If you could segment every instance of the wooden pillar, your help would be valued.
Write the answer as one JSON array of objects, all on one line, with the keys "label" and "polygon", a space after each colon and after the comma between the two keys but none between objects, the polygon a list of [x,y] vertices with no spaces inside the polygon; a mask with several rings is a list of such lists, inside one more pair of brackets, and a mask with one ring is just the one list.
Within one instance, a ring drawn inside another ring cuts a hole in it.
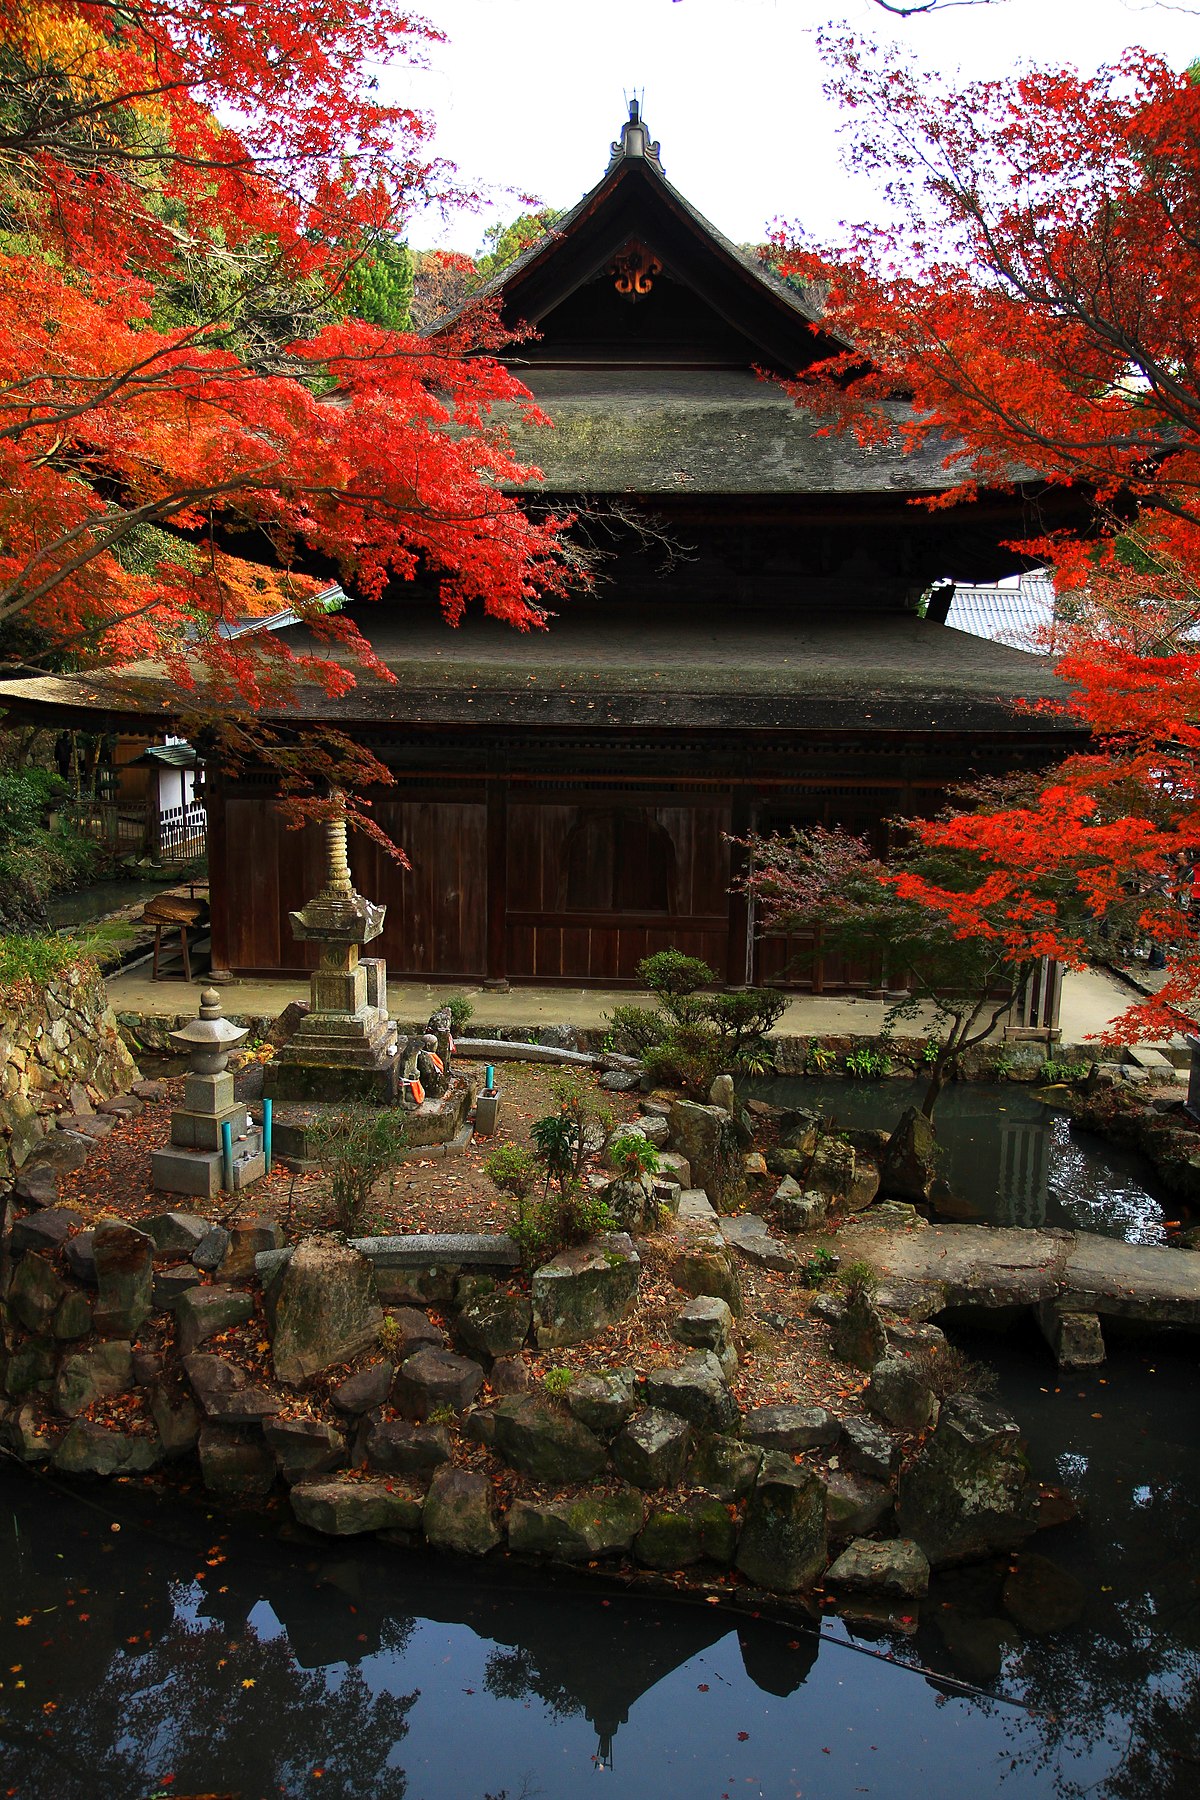
[{"label": "wooden pillar", "polygon": [[215,759],[205,765],[204,796],[209,885],[211,956],[211,979],[225,980],[230,978],[229,951],[229,916],[230,900],[228,884],[229,863],[224,779]]},{"label": "wooden pillar", "polygon": [[[729,897],[725,981],[726,987],[739,988],[752,983],[754,978],[750,904],[745,893],[736,890],[736,884],[748,869],[749,860],[746,851],[736,842],[731,845],[730,879],[731,887]],[[750,792],[747,786],[740,784],[732,788],[730,803],[730,834],[735,839],[744,838],[752,828],[753,811]]]},{"label": "wooden pillar", "polygon": [[495,777],[487,781],[487,864],[486,907],[487,911],[485,988],[502,991],[507,990],[506,957],[507,872],[507,778]]}]

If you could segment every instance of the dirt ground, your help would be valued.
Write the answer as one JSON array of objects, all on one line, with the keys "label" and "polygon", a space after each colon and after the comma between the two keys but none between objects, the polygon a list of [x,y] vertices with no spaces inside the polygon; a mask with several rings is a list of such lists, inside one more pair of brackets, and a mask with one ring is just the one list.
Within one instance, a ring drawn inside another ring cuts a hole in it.
[{"label": "dirt ground", "polygon": [[[166,1080],[162,1098],[147,1103],[137,1119],[123,1120],[94,1148],[84,1168],[60,1181],[60,1203],[80,1211],[87,1225],[114,1211],[131,1223],[167,1210],[198,1210],[222,1223],[252,1217],[275,1220],[287,1242],[334,1225],[327,1184],[321,1172],[294,1174],[280,1166],[240,1197],[225,1196],[206,1208],[152,1188],[149,1157],[169,1139],[171,1109],[181,1103],[182,1075]],[[392,1181],[377,1185],[364,1233],[504,1231],[509,1203],[483,1172],[485,1160],[497,1143],[529,1144],[532,1123],[554,1109],[553,1084],[561,1071],[543,1064],[502,1064],[500,1125],[495,1137],[454,1155],[401,1163]],[[777,1402],[826,1405],[840,1413],[851,1411],[867,1377],[829,1357],[827,1327],[806,1315],[814,1295],[790,1274],[767,1270],[738,1257],[746,1305],[736,1333],[741,1364],[731,1385],[742,1408]],[[552,1367],[580,1374],[599,1368],[628,1367],[639,1373],[680,1360],[686,1352],[671,1336],[670,1325],[686,1298],[673,1284],[669,1269],[680,1243],[671,1225],[638,1241],[644,1272],[636,1312],[583,1346],[524,1355],[535,1383]],[[638,1096],[605,1093],[586,1071],[583,1080],[595,1089],[596,1105],[609,1108],[617,1123],[639,1116]],[[242,1353],[251,1365],[259,1346],[248,1340],[259,1328],[247,1327]]]}]

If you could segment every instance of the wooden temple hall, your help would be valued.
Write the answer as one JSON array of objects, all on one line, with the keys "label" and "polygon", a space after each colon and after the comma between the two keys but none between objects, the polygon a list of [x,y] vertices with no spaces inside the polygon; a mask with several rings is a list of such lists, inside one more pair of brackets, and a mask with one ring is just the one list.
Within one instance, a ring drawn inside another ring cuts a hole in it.
[{"label": "wooden temple hall", "polygon": [[[1048,659],[956,631],[941,622],[952,588],[921,618],[917,602],[934,583],[996,581],[1020,566],[1000,545],[1047,521],[1031,494],[998,491],[939,512],[912,503],[949,484],[937,446],[915,455],[824,436],[760,370],[791,374],[831,350],[806,299],[728,241],[674,188],[635,105],[598,184],[494,285],[507,320],[535,327],[513,362],[555,427],[519,440],[553,504],[648,515],[677,547],[674,557],[634,530],[615,527],[601,585],[564,607],[547,632],[522,634],[479,616],[450,631],[431,597],[410,584],[355,615],[399,685],[364,680],[339,702],[307,694],[308,724],[350,728],[396,772],[398,784],[378,797],[377,818],[412,861],[405,872],[360,837],[351,846],[356,887],[388,910],[378,951],[396,976],[604,986],[632,983],[639,958],[669,945],[705,958],[729,984],[775,980],[828,992],[872,986],[878,973],[819,957],[797,968],[794,942],[760,935],[730,883],[736,872],[730,834],[823,821],[882,835],[887,817],[933,809],[951,780],[1062,755],[1067,731],[1012,705],[1054,691]],[[208,771],[213,968],[248,975],[302,970],[307,960],[287,921],[323,881],[322,833],[285,830],[266,777],[231,780]],[[67,681],[12,683],[11,700],[73,710]]]}]

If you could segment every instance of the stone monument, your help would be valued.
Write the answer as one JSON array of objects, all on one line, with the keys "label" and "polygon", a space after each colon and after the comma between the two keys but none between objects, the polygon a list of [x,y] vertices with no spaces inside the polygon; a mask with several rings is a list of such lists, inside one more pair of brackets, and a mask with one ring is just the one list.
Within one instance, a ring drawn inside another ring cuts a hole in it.
[{"label": "stone monument", "polygon": [[361,957],[361,949],[382,932],[386,908],[366,900],[353,888],[347,850],[347,825],[343,806],[325,825],[328,862],[325,887],[302,908],[289,914],[294,938],[318,944],[321,962],[310,978],[311,1007],[290,1039],[264,1073],[264,1096],[284,1102],[393,1102],[396,1097],[397,1031],[387,1012],[385,960]]},{"label": "stone monument", "polygon": [[152,1153],[152,1181],[159,1190],[211,1199],[221,1192],[224,1185],[223,1125],[229,1124],[232,1151],[231,1178],[233,1192],[246,1187],[266,1172],[261,1131],[253,1125],[245,1107],[234,1100],[234,1076],[226,1069],[228,1053],[245,1039],[248,1032],[224,1019],[218,992],[209,987],[202,992],[198,1018],[169,1035],[189,1056],[189,1070],[184,1083],[184,1108],[172,1112],[170,1144]]}]

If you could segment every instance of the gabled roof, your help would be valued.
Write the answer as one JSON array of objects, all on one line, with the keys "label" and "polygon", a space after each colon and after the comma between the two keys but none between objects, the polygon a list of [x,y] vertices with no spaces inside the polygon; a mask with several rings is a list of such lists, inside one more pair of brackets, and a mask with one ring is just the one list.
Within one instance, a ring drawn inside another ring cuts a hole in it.
[{"label": "gabled roof", "polygon": [[[838,353],[847,346],[828,332],[816,331],[821,314],[816,294],[799,292],[723,235],[666,179],[658,143],[651,141],[635,100],[603,177],[557,224],[471,299],[499,299],[506,321],[541,327],[547,316],[607,268],[630,239],[643,243],[662,262],[662,274],[696,291],[731,330],[749,342],[756,354],[750,358],[788,374],[822,356]],[[445,328],[457,314],[429,328],[432,335]],[[547,360],[535,347],[529,353],[535,361]]]},{"label": "gabled roof", "polygon": [[1017,580],[993,584],[956,584],[946,624],[961,631],[1020,649],[1046,651],[1040,638],[1054,622],[1055,600],[1053,582],[1044,571],[1021,575]]}]

